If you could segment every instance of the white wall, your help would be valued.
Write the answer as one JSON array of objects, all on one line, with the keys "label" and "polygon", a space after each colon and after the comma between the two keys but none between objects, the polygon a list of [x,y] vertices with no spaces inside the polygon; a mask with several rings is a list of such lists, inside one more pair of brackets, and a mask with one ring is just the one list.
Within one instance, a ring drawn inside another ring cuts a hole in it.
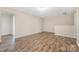
[{"label": "white wall", "polygon": [[11,29],[10,31],[13,35],[13,15],[10,15],[10,29]]},{"label": "white wall", "polygon": [[12,25],[12,21],[11,23],[12,19],[9,18],[12,16],[5,14],[1,14],[0,18],[1,22],[1,35],[13,34],[12,33],[12,27],[11,29]]},{"label": "white wall", "polygon": [[41,32],[41,22],[40,18],[39,18],[25,14],[21,13],[17,13],[15,18],[16,20],[15,19],[16,25],[15,30],[16,28],[15,33],[16,31],[16,37],[19,37],[28,35],[37,33]]},{"label": "white wall", "polygon": [[0,37],[1,35],[1,14],[0,16]]},{"label": "white wall", "polygon": [[41,28],[41,21],[39,17],[37,17],[30,15],[26,13],[15,10],[14,10],[11,8],[0,8],[1,10],[5,11],[6,9],[6,11],[15,15],[15,32],[16,38],[24,36],[33,34],[38,33],[42,31]]},{"label": "white wall", "polygon": [[44,19],[44,31],[51,32],[55,32],[54,27],[56,25],[74,25],[74,20],[73,15],[65,15],[61,16],[56,16],[48,17]]},{"label": "white wall", "polygon": [[[1,41],[1,18],[0,19],[0,43]],[[1,14],[0,16],[1,17]]]},{"label": "white wall", "polygon": [[79,8],[76,8],[76,12],[74,16],[75,18],[74,17],[75,21],[75,27],[76,33],[77,43],[79,47]]},{"label": "white wall", "polygon": [[74,30],[74,26],[72,25],[56,25],[55,28],[55,35],[58,35],[67,37],[76,38],[75,31]]}]

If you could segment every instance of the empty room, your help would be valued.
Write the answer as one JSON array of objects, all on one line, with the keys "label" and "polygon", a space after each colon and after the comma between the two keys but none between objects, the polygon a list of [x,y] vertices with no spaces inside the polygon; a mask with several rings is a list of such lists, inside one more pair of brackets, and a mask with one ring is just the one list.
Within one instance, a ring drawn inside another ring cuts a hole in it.
[{"label": "empty room", "polygon": [[[5,8],[0,8],[0,11],[3,11],[5,14],[5,12],[10,13],[14,16],[15,24],[13,24],[13,31],[12,35],[15,37],[14,41],[16,42],[12,44],[15,44],[13,45],[12,45],[11,49],[14,45],[15,47],[14,51],[19,52],[78,52],[79,50],[79,46],[78,48],[79,44],[79,19],[78,21],[79,17],[79,8],[69,7],[5,7],[7,8],[3,7]],[[2,44],[6,44],[4,43],[3,42],[2,38],[0,41],[2,41],[2,43],[0,45]],[[10,29],[12,27],[11,25]],[[0,37],[1,38],[1,34]]]}]

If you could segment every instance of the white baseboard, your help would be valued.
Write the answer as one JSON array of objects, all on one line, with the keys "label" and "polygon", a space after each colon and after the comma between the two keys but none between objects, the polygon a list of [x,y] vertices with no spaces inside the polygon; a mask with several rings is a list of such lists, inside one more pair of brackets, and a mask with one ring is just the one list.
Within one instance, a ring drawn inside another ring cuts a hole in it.
[{"label": "white baseboard", "polygon": [[40,33],[42,32],[37,32],[35,33],[30,33],[28,34],[16,35],[15,36],[16,39],[19,38],[31,35],[39,33]]},{"label": "white baseboard", "polygon": [[12,36],[14,34],[6,34],[4,35],[0,35],[3,36],[7,36],[11,35]]}]

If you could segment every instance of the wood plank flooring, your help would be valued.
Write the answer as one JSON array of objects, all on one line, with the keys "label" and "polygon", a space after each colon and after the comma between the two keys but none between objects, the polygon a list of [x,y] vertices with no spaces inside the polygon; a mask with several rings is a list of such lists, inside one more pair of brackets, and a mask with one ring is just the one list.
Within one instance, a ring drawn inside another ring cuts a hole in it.
[{"label": "wood plank flooring", "polygon": [[43,32],[41,33],[35,34],[28,36],[20,38],[17,38],[16,41],[16,51],[21,52],[77,52],[79,50],[77,44],[76,43],[76,39],[72,38],[69,38],[61,36],[54,35],[53,33]]},{"label": "wood plank flooring", "polygon": [[1,37],[2,42],[0,44],[0,52],[10,52],[14,51],[15,46],[14,48],[13,36],[11,35],[6,35]]}]

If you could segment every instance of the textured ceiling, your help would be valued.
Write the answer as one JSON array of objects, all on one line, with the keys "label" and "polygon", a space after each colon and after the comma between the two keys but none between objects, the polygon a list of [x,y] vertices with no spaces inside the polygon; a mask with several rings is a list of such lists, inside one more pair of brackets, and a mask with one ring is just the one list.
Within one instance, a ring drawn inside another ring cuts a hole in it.
[{"label": "textured ceiling", "polygon": [[[13,8],[13,9],[25,12],[26,13],[33,14],[31,15],[42,17],[55,16],[64,15],[69,14],[73,14],[75,12],[75,8],[73,7],[49,7],[47,8],[46,6],[46,10],[42,10],[40,9],[39,11],[39,7],[17,7]],[[44,8],[43,6],[42,8]]]}]

